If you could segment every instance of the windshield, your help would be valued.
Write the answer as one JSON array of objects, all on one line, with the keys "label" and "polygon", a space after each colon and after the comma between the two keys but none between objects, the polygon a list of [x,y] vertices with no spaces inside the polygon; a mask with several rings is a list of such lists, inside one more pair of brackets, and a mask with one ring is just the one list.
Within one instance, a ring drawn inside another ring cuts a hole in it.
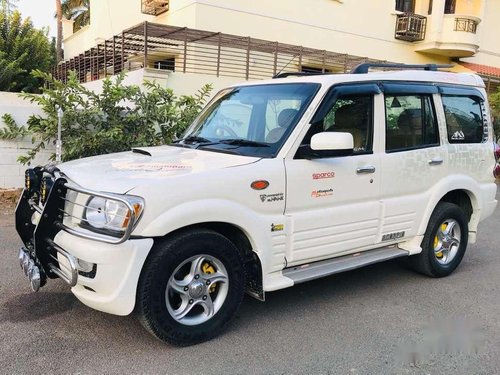
[{"label": "windshield", "polygon": [[188,129],[182,138],[174,143],[180,146],[196,148],[251,156],[274,157],[302,116],[318,89],[320,85],[312,83],[292,83],[288,84],[275,84],[248,86],[232,88],[221,91]]}]

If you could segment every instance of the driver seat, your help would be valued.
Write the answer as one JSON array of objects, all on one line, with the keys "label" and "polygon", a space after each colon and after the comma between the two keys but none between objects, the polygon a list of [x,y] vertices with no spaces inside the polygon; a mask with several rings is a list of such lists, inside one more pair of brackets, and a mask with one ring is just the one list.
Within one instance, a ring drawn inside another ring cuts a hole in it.
[{"label": "driver seat", "polygon": [[277,122],[278,126],[270,131],[266,137],[266,143],[275,143],[281,139],[286,130],[290,125],[293,121],[298,113],[299,110],[288,108],[281,111],[278,116]]}]

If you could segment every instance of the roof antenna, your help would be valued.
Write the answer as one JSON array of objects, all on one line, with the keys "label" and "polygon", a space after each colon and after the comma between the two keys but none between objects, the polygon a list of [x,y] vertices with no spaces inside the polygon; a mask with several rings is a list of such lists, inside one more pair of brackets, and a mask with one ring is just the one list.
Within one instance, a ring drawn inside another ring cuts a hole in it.
[{"label": "roof antenna", "polygon": [[288,66],[298,55],[293,55],[292,59],[289,61],[288,62],[279,72],[272,77],[273,79],[279,77],[280,75]]}]

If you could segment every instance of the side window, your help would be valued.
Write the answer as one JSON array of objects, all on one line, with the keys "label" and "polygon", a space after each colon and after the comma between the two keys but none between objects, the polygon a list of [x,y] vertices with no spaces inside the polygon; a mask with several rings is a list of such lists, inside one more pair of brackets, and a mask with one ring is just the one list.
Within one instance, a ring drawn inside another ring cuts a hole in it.
[{"label": "side window", "polygon": [[323,120],[319,124],[315,124],[316,128],[315,133],[322,132],[347,132],[352,134],[354,143],[354,153],[362,153],[372,151],[373,117],[373,95],[364,95],[356,96],[340,96],[328,112]]},{"label": "side window", "polygon": [[480,99],[476,97],[461,96],[443,95],[442,98],[447,126],[448,140],[451,143],[481,143],[485,138],[485,129],[482,112],[482,104]]},{"label": "side window", "polygon": [[386,151],[393,151],[434,146],[439,144],[437,123],[431,95],[386,95],[385,99],[386,115]]}]

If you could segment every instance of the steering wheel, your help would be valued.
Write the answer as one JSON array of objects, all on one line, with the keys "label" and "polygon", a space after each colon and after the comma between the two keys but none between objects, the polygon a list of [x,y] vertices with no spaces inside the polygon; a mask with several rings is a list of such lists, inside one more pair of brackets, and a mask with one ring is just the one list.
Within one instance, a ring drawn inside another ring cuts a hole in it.
[{"label": "steering wheel", "polygon": [[216,136],[222,138],[226,135],[225,134],[226,132],[229,136],[230,137],[234,138],[238,138],[238,136],[233,129],[230,128],[224,125],[219,125],[221,126],[217,126],[214,131],[215,131]]}]

